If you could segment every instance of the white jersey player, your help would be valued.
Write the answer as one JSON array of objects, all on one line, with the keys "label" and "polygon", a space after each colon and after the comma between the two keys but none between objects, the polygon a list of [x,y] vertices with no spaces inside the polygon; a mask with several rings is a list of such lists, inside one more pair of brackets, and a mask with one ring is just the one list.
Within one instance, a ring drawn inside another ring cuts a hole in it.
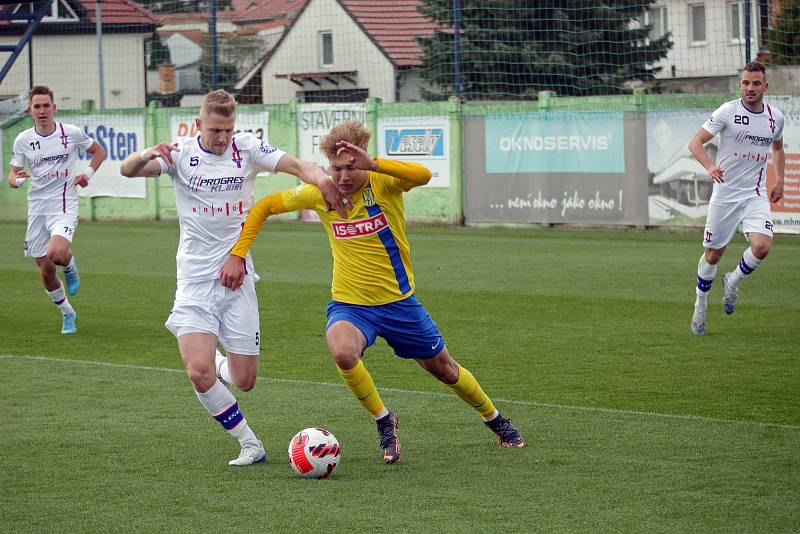
[{"label": "white jersey player", "polygon": [[[229,465],[239,466],[262,462],[266,459],[265,449],[248,424],[227,384],[233,384],[243,391],[250,391],[256,384],[261,339],[255,285],[257,278],[251,257],[244,260],[247,274],[245,282],[240,289],[230,290],[221,283],[220,270],[237,240],[253,200],[254,183],[257,173],[263,171],[291,173],[302,180],[325,188],[328,201],[344,214],[344,208],[332,183],[317,165],[297,159],[247,133],[234,135],[236,100],[224,90],[211,91],[204,99],[196,123],[200,134],[194,138],[180,138],[173,144],[162,143],[128,157],[120,168],[124,176],[157,176],[168,172],[175,187],[180,227],[180,240],[177,253],[177,286],[174,304],[165,326],[176,336],[188,376],[202,405],[240,443],[241,452]],[[226,350],[226,358],[216,350],[218,342]]]},{"label": "white jersey player", "polygon": [[[783,195],[785,159],[783,144],[784,117],[778,109],[763,102],[763,96],[768,87],[764,65],[753,62],[746,65],[739,83],[742,98],[727,102],[715,111],[689,143],[689,148],[694,156],[707,170],[714,185],[709,205],[703,240],[704,252],[698,265],[695,307],[691,323],[691,330],[698,335],[705,333],[707,320],[707,297],[717,270],[717,265],[740,223],[750,246],[745,250],[737,267],[723,276],[723,306],[727,314],[733,313],[736,305],[740,281],[751,274],[767,256],[771,248],[773,233],[770,203],[779,201]],[[721,138],[715,163],[706,152],[703,145],[716,135]],[[767,166],[771,148],[776,184],[768,195],[766,187]]]},{"label": "white jersey player", "polygon": [[[86,187],[90,179],[105,158],[106,151],[82,130],[76,126],[54,121],[55,106],[51,89],[44,86],[35,86],[29,92],[29,111],[35,126],[22,132],[15,138],[8,181],[11,188],[19,188],[30,178],[28,193],[28,223],[24,247],[24,254],[35,259],[47,294],[62,313],[62,334],[75,334],[77,314],[68,299],[67,293],[71,296],[77,293],[80,283],[76,262],[70,247],[78,224],[78,207],[77,186]],[[88,167],[76,173],[79,149],[86,151],[93,156]],[[56,265],[64,268],[66,291],[56,273]],[[27,165],[30,175],[23,169]]]}]

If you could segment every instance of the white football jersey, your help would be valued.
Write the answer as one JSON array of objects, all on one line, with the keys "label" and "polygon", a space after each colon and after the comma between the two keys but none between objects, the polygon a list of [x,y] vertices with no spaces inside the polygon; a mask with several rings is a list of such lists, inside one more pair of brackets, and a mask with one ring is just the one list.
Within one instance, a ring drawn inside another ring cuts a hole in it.
[{"label": "white football jersey", "polygon": [[27,162],[30,173],[30,184],[28,192],[28,215],[48,215],[64,213],[78,213],[77,187],[74,182],[76,174],[76,166],[78,155],[78,149],[87,150],[95,141],[79,127],[61,122],[55,122],[55,129],[50,135],[42,136],[33,127],[20,133],[15,139],[10,165],[23,168]]},{"label": "white football jersey", "polygon": [[[225,153],[218,156],[202,147],[200,143],[200,136],[178,138],[178,151],[172,153],[173,165],[169,166],[159,157],[162,171],[170,175],[174,184],[180,228],[180,241],[176,256],[178,281],[192,282],[219,278],[220,270],[237,240],[253,201],[255,177],[259,172],[268,171],[272,172],[285,152],[262,142],[252,134],[243,132],[235,135]],[[246,260],[247,272],[256,274],[249,254]]]},{"label": "white football jersey", "polygon": [[768,155],[773,142],[782,139],[784,118],[779,110],[764,103],[762,113],[756,113],[747,109],[740,98],[725,103],[715,110],[711,116],[701,127],[714,136],[719,134],[720,144],[715,164],[724,170],[723,183],[713,183],[712,200],[723,201],[737,201],[758,196],[767,198],[766,187],[766,171]]}]

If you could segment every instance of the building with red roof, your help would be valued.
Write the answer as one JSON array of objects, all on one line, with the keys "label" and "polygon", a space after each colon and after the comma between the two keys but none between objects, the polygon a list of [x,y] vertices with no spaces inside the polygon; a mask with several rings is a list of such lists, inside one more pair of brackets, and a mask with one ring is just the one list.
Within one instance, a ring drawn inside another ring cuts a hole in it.
[{"label": "building with red roof", "polygon": [[[347,101],[362,101],[368,97],[377,97],[386,102],[418,100],[423,83],[416,74],[415,67],[419,67],[421,50],[416,37],[431,35],[438,26],[434,21],[420,14],[417,10],[420,0],[308,0],[298,9],[296,18],[283,34],[278,44],[262,58],[256,68],[260,70],[262,99],[264,103],[282,103],[297,98],[302,102]],[[247,84],[240,84],[237,89],[245,91]],[[283,4],[289,0],[278,0]]]},{"label": "building with red roof", "polygon": [[[53,0],[49,13],[37,27],[32,39],[33,73],[30,72],[27,49],[22,52],[3,81],[0,96],[18,95],[27,91],[31,76],[34,84],[49,85],[54,91],[57,106],[64,109],[79,108],[83,100],[92,100],[100,106],[100,70],[96,29],[96,1]],[[159,20],[148,10],[131,0],[102,0],[101,5],[104,96],[106,108],[129,108],[146,106],[145,72],[145,40],[154,34]],[[0,24],[0,44],[16,46],[27,27],[27,21],[14,22],[4,21]],[[0,11],[29,10],[29,2],[0,5]]]}]

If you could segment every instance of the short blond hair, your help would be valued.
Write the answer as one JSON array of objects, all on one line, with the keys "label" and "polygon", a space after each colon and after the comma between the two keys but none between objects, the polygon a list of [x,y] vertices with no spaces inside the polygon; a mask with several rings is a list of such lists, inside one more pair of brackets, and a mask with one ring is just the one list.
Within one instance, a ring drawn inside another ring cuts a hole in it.
[{"label": "short blond hair", "polygon": [[331,159],[337,155],[337,142],[345,141],[361,148],[366,151],[372,134],[359,122],[352,120],[348,120],[334,127],[322,141],[320,145],[320,149],[327,158]]},{"label": "short blond hair", "polygon": [[201,105],[200,113],[201,117],[206,117],[211,113],[219,115],[223,117],[230,117],[235,114],[237,103],[235,98],[224,90],[220,89],[209,92],[204,98]]}]

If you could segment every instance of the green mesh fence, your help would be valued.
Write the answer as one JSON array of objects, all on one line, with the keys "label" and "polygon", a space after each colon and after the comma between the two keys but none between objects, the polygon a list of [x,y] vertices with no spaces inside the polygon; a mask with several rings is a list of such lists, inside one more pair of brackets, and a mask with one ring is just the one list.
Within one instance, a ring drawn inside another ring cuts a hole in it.
[{"label": "green mesh fence", "polygon": [[[61,108],[77,108],[87,98],[107,109],[141,107],[155,100],[166,106],[192,106],[212,86],[233,91],[241,103],[266,104],[334,102],[361,102],[372,96],[388,103],[447,99],[456,95],[471,103],[545,101],[546,109],[597,109],[599,96],[615,96],[619,109],[640,109],[644,106],[706,106],[703,94],[728,95],[735,92],[737,74],[748,58],[769,64],[770,94],[797,95],[800,64],[800,0],[708,0],[704,1],[657,0],[345,0],[219,0],[212,15],[212,1],[118,0],[89,1],[52,0],[47,14],[0,83],[0,98],[10,99],[24,93],[31,84],[52,85]],[[0,20],[0,47],[14,48],[29,27],[28,21]],[[35,11],[42,2],[0,2],[1,16]],[[667,94],[669,98],[650,99],[642,95]],[[0,57],[3,63],[11,54],[6,50]]]}]

